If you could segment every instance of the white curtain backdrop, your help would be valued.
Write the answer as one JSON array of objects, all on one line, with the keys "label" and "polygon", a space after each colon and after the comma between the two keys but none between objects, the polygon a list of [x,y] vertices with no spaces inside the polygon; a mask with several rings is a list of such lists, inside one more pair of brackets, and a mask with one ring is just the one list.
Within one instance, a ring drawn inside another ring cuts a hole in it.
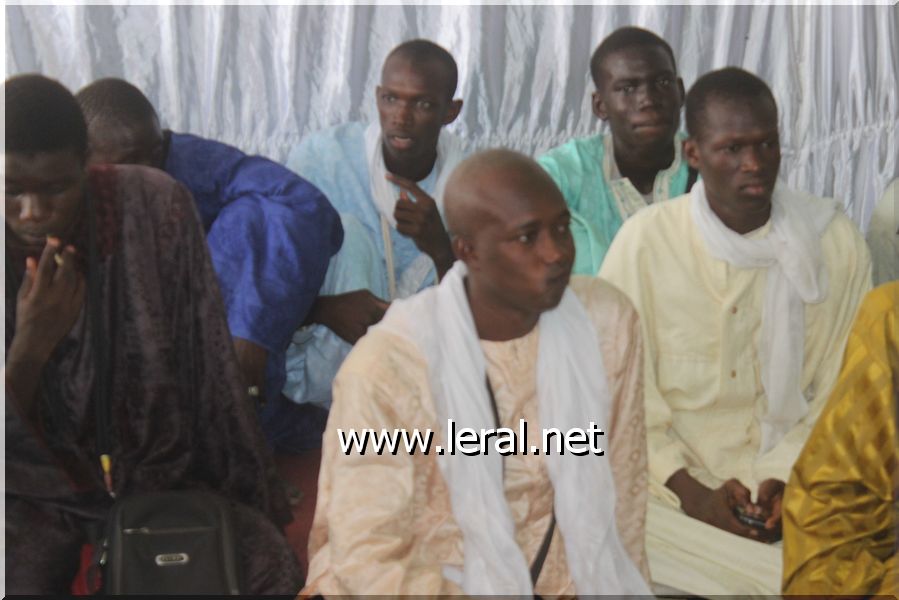
[{"label": "white curtain backdrop", "polygon": [[421,36],[447,47],[458,61],[463,112],[453,129],[475,147],[505,145],[533,155],[575,136],[587,135],[601,128],[589,109],[589,56],[600,40],[617,27],[631,23],[656,31],[672,45],[686,86],[709,69],[735,64],[758,74],[770,84],[779,103],[783,151],[782,178],[794,187],[842,199],[850,216],[865,230],[874,204],[889,180],[899,174],[899,11],[896,7],[750,6],[383,6],[10,6],[6,7],[7,73],[40,72],[58,79],[74,91],[104,75],[125,78],[144,90],[157,109],[165,126],[231,143],[247,151],[285,160],[288,150],[306,133],[348,120],[375,118],[374,90],[385,54],[397,43]]}]

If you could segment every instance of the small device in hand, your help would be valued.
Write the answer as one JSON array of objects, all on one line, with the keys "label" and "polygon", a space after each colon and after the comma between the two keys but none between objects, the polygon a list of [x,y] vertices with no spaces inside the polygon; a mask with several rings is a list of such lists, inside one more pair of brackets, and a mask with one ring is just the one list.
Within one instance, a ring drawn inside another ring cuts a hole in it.
[{"label": "small device in hand", "polygon": [[738,520],[745,525],[758,529],[765,529],[766,523],[766,518],[758,517],[748,514],[743,507],[738,506],[735,510],[735,515]]}]

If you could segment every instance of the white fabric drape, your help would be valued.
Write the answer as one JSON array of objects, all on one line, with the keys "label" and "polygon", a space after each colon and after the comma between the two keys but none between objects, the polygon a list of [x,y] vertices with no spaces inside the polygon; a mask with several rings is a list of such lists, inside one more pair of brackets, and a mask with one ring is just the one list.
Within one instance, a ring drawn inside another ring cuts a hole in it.
[{"label": "white fabric drape", "polygon": [[143,89],[158,109],[164,123],[174,129],[218,139],[281,161],[304,134],[347,120],[376,118],[374,91],[386,53],[401,40],[427,37],[449,48],[459,64],[463,113],[453,128],[472,148],[501,145],[536,154],[569,138],[600,129],[589,108],[589,56],[599,41],[616,27],[632,23],[656,31],[672,44],[686,86],[709,69],[735,64],[757,73],[771,85],[779,104],[784,156],[781,177],[792,188],[842,200],[849,215],[865,230],[876,200],[899,169],[899,11],[889,6],[413,6],[46,6],[6,6],[7,73],[42,72],[76,89],[101,76],[122,76]]}]

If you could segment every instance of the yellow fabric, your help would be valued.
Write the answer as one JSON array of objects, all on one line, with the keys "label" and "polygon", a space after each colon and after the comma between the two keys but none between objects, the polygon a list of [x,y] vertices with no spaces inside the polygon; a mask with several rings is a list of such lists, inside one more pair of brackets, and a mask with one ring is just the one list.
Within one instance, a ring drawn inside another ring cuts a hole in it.
[{"label": "yellow fabric", "polygon": [[784,531],[784,592],[790,594],[886,594],[899,596],[899,564],[896,547],[899,522],[899,441],[896,427],[899,386],[899,281],[876,288],[868,295],[862,305],[848,341],[841,373],[830,399],[792,472],[783,505]]},{"label": "yellow fabric", "polygon": [[[599,274],[624,291],[635,304],[643,324],[645,347],[645,393],[651,492],[677,506],[677,498],[663,484],[681,467],[710,488],[734,476],[755,492],[760,482],[771,477],[785,481],[795,460],[836,379],[845,342],[858,305],[870,285],[871,267],[866,243],[852,222],[839,213],[822,235],[822,250],[831,288],[826,301],[806,307],[805,357],[801,377],[802,388],[810,393],[809,412],[771,451],[759,457],[759,416],[766,412],[767,403],[760,378],[760,364],[757,350],[767,269],[739,269],[709,255],[691,217],[688,194],[665,203],[648,207],[628,220],[615,238]],[[767,235],[767,226],[749,235]]]},{"label": "yellow fabric", "polygon": [[[452,513],[447,489],[434,454],[342,454],[337,441],[336,428],[432,428],[436,443],[446,447],[445,423],[437,424],[426,365],[411,343],[376,328],[357,343],[335,380],[333,405],[324,438],[318,498],[309,544],[310,564],[306,593],[341,594],[406,594],[431,595],[462,592],[442,575],[442,565],[463,566],[462,537]],[[604,439],[605,457],[600,460],[610,460],[617,492],[616,521],[625,548],[646,577],[648,573],[643,545],[646,498],[646,455],[642,392],[642,348],[636,311],[622,294],[598,279],[573,277],[571,286],[592,318],[601,339],[601,351],[613,400],[613,414]],[[502,424],[517,430],[519,417],[528,420],[529,444],[540,443],[535,373],[538,329],[523,337],[509,342],[482,342]],[[549,524],[552,489],[542,457],[530,455],[505,457],[504,488],[516,528],[516,538],[529,564],[533,560]],[[535,591],[540,595],[575,594],[565,557],[563,541],[557,528]],[[613,502],[612,489],[608,498],[591,499],[597,502]]]}]

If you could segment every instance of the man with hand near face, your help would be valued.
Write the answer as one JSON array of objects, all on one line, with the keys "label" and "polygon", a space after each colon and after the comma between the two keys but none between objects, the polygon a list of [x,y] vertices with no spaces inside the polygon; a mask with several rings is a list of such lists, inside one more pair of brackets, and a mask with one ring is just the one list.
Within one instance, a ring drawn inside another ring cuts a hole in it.
[{"label": "man with hand near face", "polygon": [[312,326],[297,333],[288,354],[288,380],[284,393],[295,402],[329,407],[331,383],[343,359],[369,326],[379,321],[393,299],[405,297],[435,283],[449,269],[454,260],[441,214],[443,190],[450,171],[462,158],[461,141],[442,129],[458,117],[463,100],[453,99],[458,77],[456,62],[446,50],[427,40],[412,40],[393,49],[385,61],[376,95],[379,123],[348,123],[307,137],[291,152],[286,165],[322,190],[340,214],[345,233],[343,249],[332,259],[319,297],[307,322]]},{"label": "man with hand near face", "polygon": [[703,176],[688,195],[646,209],[625,223],[610,249],[599,274],[630,296],[643,322],[646,347],[645,392],[651,492],[647,524],[647,548],[654,582],[693,594],[778,594],[780,583],[781,548],[767,545],[779,537],[781,500],[788,475],[837,377],[845,343],[860,299],[870,287],[871,263],[863,237],[833,201],[793,191],[776,182],[780,163],[777,106],[768,86],[756,76],[734,67],[701,76],[685,98],[688,138],[683,149],[688,161]]},{"label": "man with hand near face", "polygon": [[291,520],[289,505],[247,398],[233,350],[221,298],[193,201],[186,188],[159,170],[129,165],[87,166],[87,126],[74,96],[59,83],[38,75],[22,75],[6,80],[5,183],[6,314],[5,413],[6,591],[11,594],[65,595],[77,572],[83,544],[95,542],[90,533],[104,524],[113,500],[145,492],[204,488],[230,499],[245,594],[293,594],[302,581],[298,564],[279,527]]},{"label": "man with hand near face", "polygon": [[695,179],[681,153],[682,137],[678,132],[685,90],[678,74],[673,52],[668,43],[650,31],[634,27],[623,27],[610,34],[596,49],[590,63],[592,77],[596,87],[592,97],[593,114],[608,124],[610,132],[568,142],[542,155],[538,161],[550,174],[561,190],[573,214],[572,230],[576,246],[575,273],[593,275],[597,273],[610,244],[622,223],[642,207],[683,194]]},{"label": "man with hand near face", "polygon": [[[310,536],[311,561],[306,592],[328,595],[382,594],[387,595],[502,594],[516,597],[605,594],[649,594],[642,540],[646,501],[645,440],[641,384],[642,353],[638,315],[622,293],[597,278],[570,278],[574,250],[569,228],[569,211],[553,181],[533,160],[508,150],[490,150],[470,157],[456,169],[446,187],[446,217],[457,261],[438,285],[392,305],[382,321],[355,345],[335,380],[333,405],[324,439],[316,512]],[[517,428],[521,419],[527,422],[528,445],[539,445],[541,428],[567,430],[597,422],[608,436],[605,456],[529,452],[501,456],[489,441],[487,454],[468,455],[449,451],[447,419],[478,431],[489,428]],[[342,450],[338,431],[368,429],[434,434],[429,450],[386,452]]]}]

